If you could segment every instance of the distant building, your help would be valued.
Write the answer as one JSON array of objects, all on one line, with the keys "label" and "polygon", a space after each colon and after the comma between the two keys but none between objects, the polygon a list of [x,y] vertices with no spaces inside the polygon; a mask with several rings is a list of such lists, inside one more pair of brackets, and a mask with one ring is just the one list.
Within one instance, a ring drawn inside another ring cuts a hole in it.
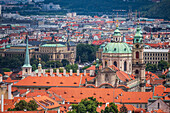
[{"label": "distant building", "polygon": [[71,17],[69,18],[77,16],[76,12],[72,12],[74,13],[69,13],[65,14],[68,16],[66,17]]},{"label": "distant building", "polygon": [[42,10],[47,11],[54,11],[62,9],[61,8],[59,4],[56,4],[51,3],[47,4],[44,4],[42,8]]},{"label": "distant building", "polygon": [[144,58],[145,64],[149,63],[154,64],[158,64],[159,61],[163,60],[168,62],[169,59],[168,58],[170,54],[169,53],[169,49],[144,49]]}]

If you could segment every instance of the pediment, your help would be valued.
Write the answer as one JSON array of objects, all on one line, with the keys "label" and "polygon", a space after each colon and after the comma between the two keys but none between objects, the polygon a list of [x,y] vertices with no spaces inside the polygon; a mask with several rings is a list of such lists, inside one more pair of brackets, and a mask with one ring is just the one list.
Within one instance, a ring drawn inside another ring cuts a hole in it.
[{"label": "pediment", "polygon": [[115,73],[117,71],[115,71],[109,67],[104,67],[106,68],[101,69],[101,73]]}]

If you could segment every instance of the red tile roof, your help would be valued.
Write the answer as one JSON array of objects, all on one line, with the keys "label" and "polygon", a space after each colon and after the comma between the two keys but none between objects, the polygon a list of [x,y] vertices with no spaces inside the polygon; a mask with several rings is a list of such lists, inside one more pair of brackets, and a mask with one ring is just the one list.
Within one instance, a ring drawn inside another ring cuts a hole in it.
[{"label": "red tile roof", "polygon": [[58,95],[59,95],[67,101],[65,102],[75,103],[79,103],[82,99],[90,97],[94,96],[92,97],[96,98],[99,102],[107,103],[105,102],[113,102],[114,98],[113,95],[113,91],[116,94],[118,94],[122,92],[125,92],[121,89],[116,89],[110,88],[112,89],[96,88],[66,88],[52,87],[54,88],[50,88],[49,91],[51,91],[57,94]]},{"label": "red tile roof", "polygon": [[[17,83],[12,86],[37,86],[44,87],[51,86],[49,87],[64,86],[71,86],[78,87],[82,82],[81,83],[81,76],[74,76],[64,77],[66,76],[58,77],[54,76],[56,77],[47,76],[49,77],[33,77],[29,76],[29,77],[24,78],[26,79],[21,80]],[[82,77],[82,78],[86,78],[84,77]]]}]

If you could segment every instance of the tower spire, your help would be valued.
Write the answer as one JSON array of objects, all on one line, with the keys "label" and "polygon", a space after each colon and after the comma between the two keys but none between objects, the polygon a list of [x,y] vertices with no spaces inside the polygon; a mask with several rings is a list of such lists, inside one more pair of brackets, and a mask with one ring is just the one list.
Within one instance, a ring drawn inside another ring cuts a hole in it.
[{"label": "tower spire", "polygon": [[26,47],[25,60],[24,65],[22,67],[22,75],[30,75],[32,72],[32,66],[30,64],[29,54],[28,43],[28,36],[26,36]]},{"label": "tower spire", "polygon": [[31,67],[30,62],[29,56],[28,43],[28,36],[26,36],[26,50],[25,59],[24,66]]}]

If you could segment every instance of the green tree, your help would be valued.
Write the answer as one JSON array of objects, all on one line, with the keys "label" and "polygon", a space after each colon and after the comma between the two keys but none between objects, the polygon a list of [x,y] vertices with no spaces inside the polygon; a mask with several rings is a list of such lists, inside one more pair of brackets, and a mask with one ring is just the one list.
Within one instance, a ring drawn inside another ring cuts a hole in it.
[{"label": "green tree", "polygon": [[17,111],[22,111],[26,109],[27,111],[28,107],[28,103],[24,100],[20,100],[19,103],[16,103],[15,108]]},{"label": "green tree", "polygon": [[24,100],[20,100],[18,104],[17,102],[14,109],[8,108],[8,111],[22,111],[26,110],[29,111],[33,111],[37,110],[38,106],[36,102],[34,100],[30,100],[28,103]]},{"label": "green tree", "polygon": [[85,62],[89,62],[87,61],[91,62],[95,60],[96,58],[96,51],[98,50],[99,46],[92,45],[86,44],[78,44],[77,46],[77,50],[76,55],[77,53],[76,57],[77,55],[76,60],[77,61],[79,61],[79,57],[81,61],[81,63]]},{"label": "green tree", "polygon": [[158,69],[156,64],[152,64],[148,63],[147,65],[146,63],[146,71],[148,71],[153,72],[153,73],[157,71],[157,69]]},{"label": "green tree", "polygon": [[164,68],[164,70],[168,68],[169,67],[168,62],[162,60],[158,62],[158,68],[161,72]]},{"label": "green tree", "polygon": [[32,65],[32,69],[34,72],[37,68],[35,64]]},{"label": "green tree", "polygon": [[7,68],[2,68],[2,71],[5,72],[11,72],[11,69]]},{"label": "green tree", "polygon": [[77,104],[72,104],[72,109],[74,110],[68,113],[74,113],[76,110],[76,113],[88,113],[86,112],[93,113],[97,113],[96,108],[97,110],[98,105],[102,105],[103,104],[99,102],[95,99],[97,98],[90,97],[83,99],[82,99],[80,103],[76,105]]},{"label": "green tree", "polygon": [[108,108],[108,106],[104,108],[106,109],[102,111],[104,111],[104,113],[118,113],[117,105],[114,104],[116,103],[111,103],[110,103]]},{"label": "green tree", "polygon": [[38,107],[38,105],[34,100],[30,100],[28,103],[28,107],[32,110],[30,111],[36,111]]},{"label": "green tree", "polygon": [[47,54],[41,54],[40,56],[41,60],[45,62],[49,61],[49,55]]},{"label": "green tree", "polygon": [[128,113],[128,111],[125,105],[123,104],[121,108],[120,109],[120,113]]},{"label": "green tree", "polygon": [[73,64],[73,65],[70,64],[65,67],[65,68],[67,72],[70,72],[70,69],[72,69],[74,73],[77,72],[78,66],[77,64]]},{"label": "green tree", "polygon": [[61,62],[64,67],[69,64],[69,61],[66,59],[62,59],[62,61]]}]

